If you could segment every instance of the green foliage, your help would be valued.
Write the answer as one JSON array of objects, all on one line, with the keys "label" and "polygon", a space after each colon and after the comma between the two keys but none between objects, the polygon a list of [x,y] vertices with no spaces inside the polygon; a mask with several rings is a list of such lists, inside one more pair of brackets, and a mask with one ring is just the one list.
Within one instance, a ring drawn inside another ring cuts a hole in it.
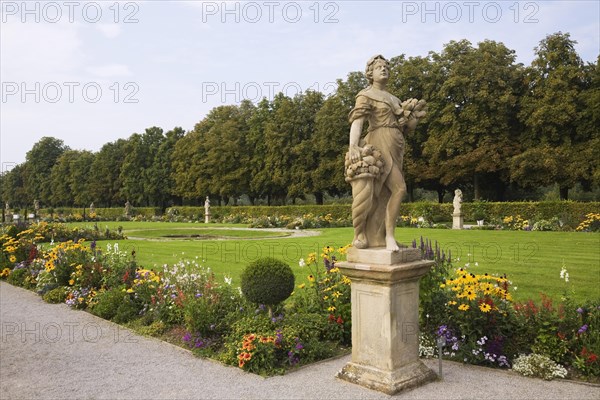
[{"label": "green foliage", "polygon": [[64,303],[67,298],[69,291],[67,288],[63,287],[58,287],[46,292],[43,296],[43,300],[47,302],[48,303]]},{"label": "green foliage", "polygon": [[250,302],[272,306],[277,304],[288,298],[294,289],[295,276],[290,266],[282,261],[272,258],[260,258],[247,266],[241,275],[241,289],[243,294]]},{"label": "green foliage", "polygon": [[241,318],[233,323],[231,331],[224,339],[224,350],[220,358],[223,362],[237,366],[247,371],[263,375],[283,374],[287,368],[308,363],[335,355],[334,346],[323,337],[326,327],[326,322],[322,315],[302,313],[297,315],[281,316],[274,318],[269,318],[265,313],[259,313]]},{"label": "green foliage", "polygon": [[112,320],[118,323],[125,323],[137,318],[140,310],[139,306],[132,299],[130,294],[126,292],[125,286],[117,286],[105,291],[101,292],[95,297],[95,301],[89,308],[90,312],[95,315],[108,320]]},{"label": "green foliage", "polygon": [[19,269],[14,269],[10,274],[7,279],[7,282],[13,285],[17,286],[26,287],[28,284],[27,279],[31,277],[31,276],[28,270],[24,268],[17,268]]},{"label": "green foliage", "polygon": [[241,297],[238,292],[228,285],[213,286],[198,295],[185,300],[183,306],[183,320],[187,330],[203,337],[217,337],[228,333],[231,323],[239,317],[238,312],[240,311]]}]

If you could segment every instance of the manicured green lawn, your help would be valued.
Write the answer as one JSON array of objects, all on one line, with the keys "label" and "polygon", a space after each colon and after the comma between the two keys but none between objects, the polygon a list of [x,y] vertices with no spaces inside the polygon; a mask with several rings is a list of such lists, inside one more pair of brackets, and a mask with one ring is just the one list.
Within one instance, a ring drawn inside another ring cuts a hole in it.
[{"label": "manicured green lawn", "polygon": [[[559,232],[490,231],[472,230],[449,230],[398,228],[396,236],[401,243],[410,244],[414,238],[419,241],[421,236],[440,243],[441,248],[451,251],[455,266],[463,266],[468,263],[471,271],[506,274],[515,289],[511,292],[517,301],[530,299],[539,300],[539,294],[543,292],[558,301],[566,288],[574,299],[581,301],[600,298],[600,233]],[[240,273],[246,264],[262,256],[272,256],[288,262],[295,271],[299,282],[305,281],[309,271],[298,266],[299,258],[305,258],[309,252],[321,253],[321,249],[326,246],[342,246],[350,243],[353,235],[353,228],[331,228],[318,230],[322,235],[310,237],[267,238],[263,240],[236,239],[232,240],[172,240],[161,242],[146,240],[129,240],[119,241],[119,248],[129,252],[135,249],[137,261],[145,267],[158,268],[163,264],[198,257],[201,264],[208,266],[219,275],[227,274],[237,282]],[[193,229],[224,227],[244,227],[239,225],[137,222],[99,222],[99,229],[122,227],[126,235],[151,237],[155,235],[176,234],[184,227],[186,234]],[[559,276],[563,264],[569,273],[569,284],[565,283]],[[258,232],[264,237],[271,232]],[[106,245],[102,242],[98,242],[100,248]],[[246,231],[250,235],[255,235],[254,231]]]}]

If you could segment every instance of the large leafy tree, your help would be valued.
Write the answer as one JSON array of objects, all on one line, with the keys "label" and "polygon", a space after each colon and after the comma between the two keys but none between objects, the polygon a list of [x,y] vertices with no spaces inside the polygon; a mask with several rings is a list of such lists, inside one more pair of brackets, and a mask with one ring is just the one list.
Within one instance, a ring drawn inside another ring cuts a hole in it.
[{"label": "large leafy tree", "polygon": [[578,130],[580,113],[585,103],[582,93],[585,86],[585,75],[582,61],[574,48],[576,42],[571,39],[569,34],[559,32],[546,36],[535,49],[536,56],[526,74],[527,89],[521,100],[521,111],[518,116],[525,126],[520,139],[525,149],[520,155],[513,157],[511,165],[511,178],[522,186],[531,187],[542,185],[559,184],[561,199],[567,199],[569,188],[586,177],[588,167],[580,153],[585,150],[594,131],[588,129]]},{"label": "large leafy tree", "polygon": [[26,161],[24,167],[26,171],[25,176],[25,184],[27,199],[26,203],[29,204],[35,199],[39,200],[42,204],[49,204],[53,203],[52,196],[52,187],[50,183],[50,175],[53,167],[58,159],[68,148],[62,140],[51,137],[42,137],[32,148],[26,155]]},{"label": "large leafy tree", "polygon": [[267,177],[266,182],[266,194],[270,205],[273,198],[280,203],[284,203],[285,199],[288,194],[288,185],[290,184],[292,175],[291,168],[294,157],[292,149],[298,142],[295,119],[295,109],[294,100],[280,93],[275,96],[272,105],[272,113],[264,128],[264,138],[266,145],[264,173]]},{"label": "large leafy tree", "polygon": [[51,205],[56,206],[87,206],[91,200],[91,194],[89,190],[90,180],[91,182],[90,172],[94,159],[94,154],[88,151],[71,150],[67,150],[60,156],[52,169],[50,182],[52,189],[52,200]]},{"label": "large leafy tree", "polygon": [[26,170],[25,163],[16,166],[9,171],[4,173],[1,178],[1,193],[3,201],[1,206],[4,208],[5,203],[8,202],[11,208],[22,207],[26,207],[32,203],[28,201],[28,197],[25,184],[26,178]]},{"label": "large leafy tree", "polygon": [[154,178],[152,166],[159,148],[164,140],[163,131],[160,127],[152,127],[145,130],[144,134],[133,134],[129,139],[127,143],[125,157],[122,164],[120,174],[120,180],[122,181],[121,196],[135,205],[151,205],[160,195],[163,183]]},{"label": "large leafy tree", "polygon": [[125,201],[120,195],[120,190],[122,186],[122,182],[120,176],[121,167],[126,154],[127,140],[123,139],[118,139],[117,141],[106,143],[95,156],[90,169],[90,179],[88,184],[88,188],[90,195],[90,202],[94,202],[95,206],[104,206],[109,207],[117,205],[122,205]]},{"label": "large leafy tree", "polygon": [[350,72],[345,80],[338,79],[336,92],[324,101],[315,118],[315,133],[311,140],[311,145],[315,152],[315,157],[319,162],[312,172],[311,176],[313,185],[312,190],[316,197],[318,202],[322,201],[322,194],[326,192],[335,196],[350,192],[350,185],[344,181],[344,160],[345,154],[348,150],[350,125],[347,117],[355,104],[355,98],[358,92],[368,86],[368,81],[362,72]]},{"label": "large leafy tree", "polygon": [[251,169],[250,160],[254,150],[249,148],[247,139],[249,130],[247,121],[251,119],[254,106],[248,102],[243,102],[241,106],[222,106],[212,109],[206,117],[195,126],[194,130],[177,141],[172,156],[172,173],[175,183],[173,192],[184,198],[194,200],[196,204],[205,196],[217,197],[218,201],[228,201],[231,196],[234,200],[249,190]]},{"label": "large leafy tree", "polygon": [[294,131],[291,135],[293,139],[293,143],[291,147],[292,164],[291,169],[291,181],[288,187],[287,196],[293,199],[297,197],[303,198],[307,193],[315,193],[318,205],[323,203],[322,193],[317,189],[318,185],[314,180],[313,172],[318,166],[320,162],[318,150],[313,144],[313,140],[316,135],[316,117],[324,102],[324,97],[322,93],[308,90],[303,94],[295,96],[293,100],[295,108]]},{"label": "large leafy tree", "polygon": [[445,186],[472,184],[475,199],[480,198],[483,182],[495,182],[493,197],[502,197],[509,175],[508,159],[518,152],[518,129],[516,117],[517,103],[520,87],[520,66],[514,64],[515,58],[514,51],[508,49],[503,44],[487,40],[478,44],[476,49],[466,39],[458,42],[453,41],[446,45],[441,54],[432,54],[438,89],[431,93],[429,112],[428,139],[425,144],[423,154],[429,158],[428,162],[437,170],[440,183]]},{"label": "large leafy tree", "polygon": [[148,171],[147,175],[150,182],[150,186],[155,189],[155,196],[151,199],[153,205],[159,206],[163,209],[168,206],[180,203],[180,197],[173,194],[175,186],[175,182],[171,179],[172,169],[172,157],[177,142],[185,135],[185,131],[180,127],[177,127],[167,132],[164,139],[160,145],[159,145],[152,164]]},{"label": "large leafy tree", "polygon": [[249,192],[250,199],[253,204],[257,198],[268,197],[271,191],[270,178],[269,172],[266,168],[266,159],[268,150],[268,146],[265,137],[265,130],[267,125],[272,117],[272,104],[264,97],[257,105],[248,120],[249,129],[247,141],[248,145],[252,152],[249,162],[250,175]]}]

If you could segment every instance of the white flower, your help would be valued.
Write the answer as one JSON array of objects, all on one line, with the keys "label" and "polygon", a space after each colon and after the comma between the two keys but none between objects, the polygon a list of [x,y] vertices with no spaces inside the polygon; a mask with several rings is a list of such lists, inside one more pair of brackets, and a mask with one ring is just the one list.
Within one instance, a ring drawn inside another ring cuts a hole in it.
[{"label": "white flower", "polygon": [[302,257],[299,261],[299,266],[301,267],[305,267],[306,265],[306,263],[304,259]]},{"label": "white flower", "polygon": [[478,266],[478,262],[475,262],[475,266]]},{"label": "white flower", "polygon": [[231,285],[232,283],[232,278],[230,277],[225,276],[224,279],[224,280],[227,285]]}]

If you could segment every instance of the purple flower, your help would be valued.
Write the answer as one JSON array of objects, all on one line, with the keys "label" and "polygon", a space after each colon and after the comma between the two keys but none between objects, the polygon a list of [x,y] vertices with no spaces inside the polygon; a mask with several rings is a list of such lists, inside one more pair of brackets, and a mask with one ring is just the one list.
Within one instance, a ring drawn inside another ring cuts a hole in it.
[{"label": "purple flower", "polygon": [[202,293],[196,293],[195,298],[199,298],[202,297]]},{"label": "purple flower", "polygon": [[577,313],[582,314],[584,313],[584,308],[583,310],[580,306],[576,311]]},{"label": "purple flower", "polygon": [[297,343],[295,347],[298,350],[302,350],[304,346],[303,347],[302,343]]},{"label": "purple flower", "polygon": [[438,328],[437,335],[440,336],[444,336],[447,331],[447,325],[442,325]]},{"label": "purple flower", "polygon": [[589,325],[585,324],[579,328],[578,333],[579,334],[581,334],[587,331],[588,327],[588,326]]},{"label": "purple flower", "polygon": [[182,340],[186,342],[187,342],[191,341],[192,337],[192,336],[189,332],[185,332],[187,333],[183,336]]}]

